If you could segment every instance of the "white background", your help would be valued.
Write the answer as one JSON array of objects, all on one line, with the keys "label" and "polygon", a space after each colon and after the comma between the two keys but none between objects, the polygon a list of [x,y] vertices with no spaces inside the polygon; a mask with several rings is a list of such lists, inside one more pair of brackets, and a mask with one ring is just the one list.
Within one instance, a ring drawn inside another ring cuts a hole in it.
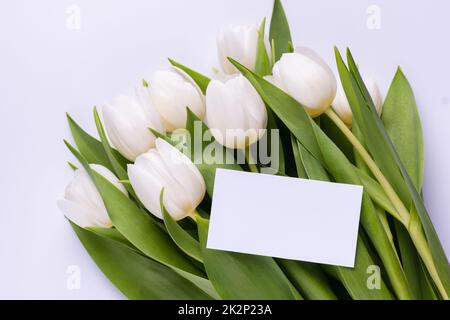
[{"label": "white background", "polygon": [[[91,132],[95,132],[91,115],[94,104],[100,106],[157,69],[167,68],[166,57],[171,57],[206,74],[216,63],[215,37],[219,27],[230,24],[259,24],[264,16],[270,17],[272,0],[122,1],[61,1],[16,1],[1,1],[0,8],[0,172],[0,298],[55,298],[59,299],[98,298],[123,298],[95,266],[56,207],[56,200],[61,197],[72,173],[65,161],[71,159],[62,142],[69,134],[64,112],[68,112]],[[332,45],[350,46],[363,71],[377,79],[382,91],[386,92],[397,65],[401,65],[415,90],[423,123],[426,150],[425,195],[427,205],[446,249],[450,255],[450,147],[449,143],[450,131],[450,48],[447,37],[450,25],[448,1],[375,0],[315,1],[284,0],[284,5],[288,15],[295,44],[311,46],[333,64]],[[81,288],[77,290],[66,289],[67,269],[71,265],[79,266],[81,273]],[[381,8],[381,30],[370,30],[367,26],[367,8],[374,4]],[[74,4],[81,9],[81,28],[74,30],[67,27],[67,8]]]}]

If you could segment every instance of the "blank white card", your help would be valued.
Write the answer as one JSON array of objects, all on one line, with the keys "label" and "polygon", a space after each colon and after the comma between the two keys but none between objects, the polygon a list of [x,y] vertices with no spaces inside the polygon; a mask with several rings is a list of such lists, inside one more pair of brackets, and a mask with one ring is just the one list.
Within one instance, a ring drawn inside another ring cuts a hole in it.
[{"label": "blank white card", "polygon": [[350,267],[354,267],[363,186],[318,181],[229,170],[219,169],[216,171],[207,248],[244,253]]}]

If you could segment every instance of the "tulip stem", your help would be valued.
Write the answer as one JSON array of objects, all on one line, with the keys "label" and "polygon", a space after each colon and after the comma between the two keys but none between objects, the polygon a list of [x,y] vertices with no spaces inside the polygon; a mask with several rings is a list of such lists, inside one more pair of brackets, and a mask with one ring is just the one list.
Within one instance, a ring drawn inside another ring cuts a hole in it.
[{"label": "tulip stem", "polygon": [[385,191],[390,200],[397,212],[398,216],[396,216],[406,227],[409,220],[409,211],[405,207],[402,202],[397,195],[395,191],[379,168],[368,152],[356,137],[353,133],[347,126],[331,108],[330,108],[325,111],[325,113],[335,124],[346,137],[360,155],[366,164],[373,174]]},{"label": "tulip stem", "polygon": [[253,158],[251,152],[250,146],[249,146],[244,149],[245,158],[248,166],[251,171],[251,172],[258,173],[259,173],[259,171],[256,165],[256,161]]},{"label": "tulip stem", "polygon": [[372,173],[381,185],[397,212],[397,216],[393,216],[396,218],[406,227],[417,250],[437,287],[443,298],[448,299],[448,296],[436,269],[428,244],[424,236],[421,227],[419,230],[410,228],[410,214],[397,194],[378,166],[365,148],[347,126],[331,108],[330,108],[325,111],[325,113],[334,123],[346,137],[364,161]]},{"label": "tulip stem", "polygon": [[197,217],[201,217],[199,213],[195,208],[188,216],[196,223],[197,223]]}]

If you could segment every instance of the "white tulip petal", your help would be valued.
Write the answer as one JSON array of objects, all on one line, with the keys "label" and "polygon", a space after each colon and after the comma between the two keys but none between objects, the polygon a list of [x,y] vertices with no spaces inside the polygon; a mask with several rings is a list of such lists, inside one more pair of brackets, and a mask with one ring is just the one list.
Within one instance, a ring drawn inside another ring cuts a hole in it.
[{"label": "white tulip petal", "polygon": [[175,71],[159,71],[154,73],[149,90],[152,103],[158,111],[162,118],[168,131],[173,131],[177,129],[185,127],[187,115],[186,107],[189,107],[196,116],[203,120],[205,110],[204,101],[204,97],[196,86]]},{"label": "white tulip petal", "polygon": [[157,217],[162,218],[159,195],[162,189],[164,189],[163,203],[167,210],[174,219],[178,220],[183,218],[192,213],[202,200],[206,191],[205,183],[200,173],[193,163],[184,155],[174,147],[162,139],[157,139],[155,143],[156,147],[148,152],[141,155],[137,158],[135,164],[128,165],[128,173],[130,181],[138,197],[147,209]]},{"label": "white tulip petal", "polygon": [[[156,143],[156,147],[164,163],[174,163],[170,168],[172,175],[182,189],[184,189],[184,193],[189,193],[194,194],[193,199],[204,198],[206,188],[204,180],[201,174],[195,165],[183,154],[167,142],[161,139],[157,139]],[[179,158],[175,161],[173,161],[174,158]],[[195,207],[199,204],[200,203],[196,203]],[[185,188],[189,187],[189,189]]]},{"label": "white tulip petal", "polygon": [[147,128],[152,128],[160,132],[165,132],[161,118],[152,105],[149,100],[148,93],[142,88],[135,89],[135,97],[120,95],[110,104],[103,107],[102,111],[104,119],[106,131],[114,147],[116,147],[120,153],[128,159],[134,161],[137,156],[147,151],[154,146],[155,137]]},{"label": "white tulip petal", "polygon": [[[335,99],[333,101],[332,106],[337,115],[341,118],[342,121],[350,127],[352,126],[352,120],[353,116],[351,108],[343,88],[341,82],[339,82]],[[364,82],[379,115],[381,115],[383,102],[381,94],[375,81],[370,77],[364,77],[363,75]]]},{"label": "white tulip petal", "polygon": [[154,215],[161,219],[163,218],[160,205],[160,192],[164,186],[156,179],[150,173],[136,165],[128,165],[128,174],[130,182],[137,196],[147,209]]},{"label": "white tulip petal", "polygon": [[258,140],[264,133],[267,123],[267,111],[263,101],[247,79],[243,75],[239,75],[224,82],[216,80],[212,80],[207,88],[206,97],[207,110],[205,120],[217,142],[229,148],[235,148],[242,149]]},{"label": "white tulip petal", "polygon": [[[82,227],[94,226],[108,228],[113,226],[102,199],[99,193],[89,175],[83,168],[75,170],[73,179],[66,188],[64,199],[58,201],[58,206],[69,220]],[[97,164],[92,164],[91,168],[104,177],[122,192],[126,195],[128,195],[126,190],[115,175],[107,168]]]},{"label": "white tulip petal", "polygon": [[[220,30],[217,39],[217,49],[219,61],[223,71],[227,74],[234,74],[239,72],[229,61],[228,56],[236,60],[253,71],[255,66],[258,38],[259,32],[257,26],[232,26]],[[270,57],[270,47],[268,37],[265,37],[265,44]]]},{"label": "white tulip petal", "polygon": [[313,117],[317,116],[324,112],[331,104],[336,94],[336,80],[331,70],[321,58],[315,52],[308,48],[301,47],[294,53],[285,53],[273,68],[273,81],[278,87],[290,95],[304,106],[306,111]]}]

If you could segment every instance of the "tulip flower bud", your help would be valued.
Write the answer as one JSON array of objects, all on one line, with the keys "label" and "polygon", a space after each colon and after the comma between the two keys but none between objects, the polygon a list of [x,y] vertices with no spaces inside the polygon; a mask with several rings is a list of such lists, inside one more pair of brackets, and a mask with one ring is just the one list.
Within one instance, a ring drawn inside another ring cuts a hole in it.
[{"label": "tulip flower bud", "polygon": [[244,149],[258,140],[264,135],[267,123],[267,111],[264,102],[250,83],[244,76],[239,75],[224,82],[216,80],[212,80],[208,86],[206,93],[206,102],[207,108],[205,120],[217,142],[229,148]]},{"label": "tulip flower bud", "polygon": [[[238,73],[238,70],[232,65],[228,59],[229,56],[234,59],[253,71],[254,70],[256,61],[257,46],[259,33],[257,26],[231,26],[221,30],[218,35],[217,40],[217,44],[219,61],[224,72],[228,74]],[[266,51],[270,57],[270,46],[267,36],[265,39]]]},{"label": "tulip flower bud", "polygon": [[[351,128],[352,122],[352,111],[343,88],[341,82],[339,82],[337,91],[336,96],[332,104],[334,110],[342,120],[345,123]],[[371,78],[367,77],[364,82],[374,104],[378,114],[381,114],[382,107],[382,103],[383,103],[381,94],[375,81]]]},{"label": "tulip flower bud", "polygon": [[116,149],[125,157],[129,160],[134,161],[137,156],[147,151],[154,146],[155,136],[150,132],[149,127],[159,132],[164,133],[165,129],[160,116],[151,103],[148,89],[143,86],[136,88],[134,97],[130,96],[120,95],[110,104],[105,105],[102,110],[106,130],[109,138]]},{"label": "tulip flower bud", "polygon": [[[81,227],[102,227],[107,228],[112,227],[112,223],[109,217],[102,199],[91,178],[85,169],[81,168],[75,171],[73,179],[66,188],[64,199],[58,201],[57,204],[66,217],[76,224]],[[126,195],[128,195],[126,190],[115,175],[110,170],[103,166],[96,164],[91,164],[90,167],[105,178]]]},{"label": "tulip flower bud", "polygon": [[130,182],[139,199],[150,212],[161,219],[163,218],[160,205],[160,192],[164,188],[163,204],[171,216],[176,220],[180,220],[191,214],[201,202],[205,194],[206,189],[204,180],[197,168],[187,157],[174,147],[162,139],[158,138],[155,143],[156,148],[139,156],[134,164],[128,164],[128,173]]},{"label": "tulip flower bud", "polygon": [[182,73],[174,71],[157,71],[153,76],[149,85],[151,99],[162,118],[167,130],[171,132],[177,129],[185,128],[187,116],[186,107],[189,107],[194,114],[201,119],[203,119],[205,110],[204,96],[196,85]]},{"label": "tulip flower bud", "polygon": [[281,58],[273,67],[273,83],[303,105],[310,116],[315,117],[320,115],[331,105],[336,93],[336,80],[332,71],[319,55],[309,48],[303,47],[297,47],[294,53],[284,53]]}]

